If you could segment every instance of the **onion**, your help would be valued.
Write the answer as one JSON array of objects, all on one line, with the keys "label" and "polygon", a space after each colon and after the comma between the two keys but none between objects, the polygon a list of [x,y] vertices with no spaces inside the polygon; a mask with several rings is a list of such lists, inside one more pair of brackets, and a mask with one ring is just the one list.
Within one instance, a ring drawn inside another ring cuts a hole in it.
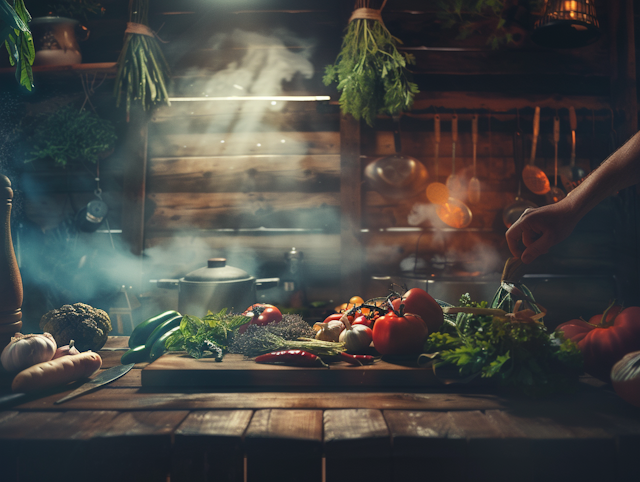
[{"label": "onion", "polygon": [[640,407],[640,351],[636,351],[627,354],[614,365],[611,372],[611,379],[612,385],[615,391],[622,399],[631,404]]}]

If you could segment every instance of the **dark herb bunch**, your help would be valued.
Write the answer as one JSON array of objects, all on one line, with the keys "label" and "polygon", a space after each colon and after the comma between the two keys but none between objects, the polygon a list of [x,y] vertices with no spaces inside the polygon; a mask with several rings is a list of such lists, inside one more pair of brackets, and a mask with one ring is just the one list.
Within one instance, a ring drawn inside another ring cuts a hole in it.
[{"label": "dark herb bunch", "polygon": [[345,349],[342,343],[320,341],[313,338],[315,333],[312,327],[298,315],[284,314],[282,320],[278,323],[270,323],[264,326],[254,325],[249,325],[244,333],[238,333],[234,338],[229,350],[232,353],[242,354],[246,356],[251,357],[281,349],[299,349],[311,352],[319,356],[323,355],[328,356],[337,355]]},{"label": "dark herb bunch", "polygon": [[229,313],[224,309],[214,314],[210,310],[203,319],[190,315],[185,315],[181,321],[180,328],[167,339],[165,346],[169,351],[186,351],[191,356],[198,359],[207,356],[212,356],[220,360],[227,351],[234,335],[241,326],[250,322],[252,318],[241,315]]},{"label": "dark herb bunch", "polygon": [[[467,313],[458,313],[454,324],[448,323],[445,331],[431,334],[425,344],[425,352],[430,353],[437,353],[436,362],[444,367],[457,367],[461,377],[477,374],[495,380],[503,385],[513,387],[527,394],[543,394],[566,390],[574,386],[578,376],[582,371],[582,356],[576,344],[548,332],[545,326],[541,323],[533,321],[528,322],[516,321],[508,317]],[[460,306],[487,308],[487,302],[476,303],[471,302],[467,293],[460,299]]]},{"label": "dark herb bunch", "polygon": [[81,162],[87,162],[96,163],[102,154],[114,148],[117,138],[114,125],[109,121],[88,110],[79,110],[70,104],[52,113],[44,113],[37,116],[32,122],[30,127],[34,130],[27,140],[28,146],[25,162],[30,162],[38,159],[51,158],[57,166],[65,168],[70,164]]},{"label": "dark herb bunch", "polygon": [[[396,115],[411,108],[415,94],[419,92],[417,85],[409,80],[408,65],[415,63],[414,57],[406,52],[399,52],[397,46],[402,43],[398,38],[394,37],[379,20],[356,18],[351,21],[347,27],[340,52],[334,64],[326,66],[323,81],[326,86],[337,82],[337,89],[342,92],[339,101],[342,113],[352,115],[356,120],[364,119],[367,124],[372,126],[378,114]],[[368,0],[358,0],[355,8],[368,8]]]}]

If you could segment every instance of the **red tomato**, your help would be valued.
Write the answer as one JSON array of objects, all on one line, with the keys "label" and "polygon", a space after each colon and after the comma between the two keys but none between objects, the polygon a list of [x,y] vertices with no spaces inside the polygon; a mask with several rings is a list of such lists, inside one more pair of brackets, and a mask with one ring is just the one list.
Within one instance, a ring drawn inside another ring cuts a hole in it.
[{"label": "red tomato", "polygon": [[402,297],[392,301],[394,310],[399,311],[401,304],[404,304],[404,313],[411,313],[419,316],[427,326],[430,333],[438,331],[441,327],[444,321],[444,317],[442,309],[435,299],[425,291],[419,288],[412,288],[405,293]]},{"label": "red tomato", "polygon": [[256,303],[245,310],[242,314],[252,318],[250,322],[240,327],[239,332],[244,334],[249,324],[259,325],[262,326],[272,322],[279,323],[282,319],[282,314],[278,308],[270,304]]},{"label": "red tomato", "polygon": [[[330,321],[336,320],[340,321],[343,315],[343,313],[337,313],[335,314],[329,315],[329,316],[325,318],[324,323],[326,323]],[[349,321],[349,322],[353,322],[353,316],[348,315],[347,317]]]},{"label": "red tomato", "polygon": [[429,333],[429,329],[420,317],[413,314],[408,313],[401,316],[397,313],[391,311],[376,320],[373,329],[373,342],[376,349],[382,355],[393,355],[419,353],[423,348],[424,343]]},{"label": "red tomato", "polygon": [[[609,317],[609,313],[618,307],[614,306],[607,312],[606,323],[594,326],[590,325],[585,322],[577,323],[581,320],[573,320],[559,326],[555,331],[563,331],[568,338],[576,342],[583,355],[585,371],[598,379],[609,382],[612,367],[627,354],[634,351],[640,350],[640,307],[629,307],[619,312],[615,318]],[[590,318],[598,321],[602,320],[603,315]]]},{"label": "red tomato", "polygon": [[373,324],[373,319],[370,318],[364,315],[359,315],[361,316],[358,316],[353,320],[352,325],[356,325],[361,324],[366,326],[370,328],[372,328]]}]

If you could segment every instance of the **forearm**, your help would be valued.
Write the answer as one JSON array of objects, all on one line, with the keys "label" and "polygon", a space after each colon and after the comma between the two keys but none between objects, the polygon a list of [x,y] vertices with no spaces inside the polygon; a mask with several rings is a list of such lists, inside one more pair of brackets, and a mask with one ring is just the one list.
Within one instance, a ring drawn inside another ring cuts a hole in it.
[{"label": "forearm", "polygon": [[622,189],[640,183],[640,132],[634,135],[631,139],[609,157],[563,200],[578,220],[598,204],[606,198]]}]

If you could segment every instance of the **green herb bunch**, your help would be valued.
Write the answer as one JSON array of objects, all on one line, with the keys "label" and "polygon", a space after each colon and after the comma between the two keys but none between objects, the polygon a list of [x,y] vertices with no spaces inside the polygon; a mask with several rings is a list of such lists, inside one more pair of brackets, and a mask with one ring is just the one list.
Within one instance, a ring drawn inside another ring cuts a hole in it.
[{"label": "green herb bunch", "polygon": [[20,85],[30,91],[34,88],[33,80],[32,65],[35,58],[35,51],[33,39],[28,25],[31,20],[31,16],[25,7],[23,0],[13,0],[13,8],[7,0],[0,0],[0,42],[4,43],[9,55],[10,65],[16,67],[15,77]]},{"label": "green herb bunch", "polygon": [[215,314],[209,311],[203,319],[188,314],[183,317],[180,324],[180,329],[175,332],[166,340],[165,347],[171,351],[186,351],[192,357],[197,359],[207,356],[212,356],[218,359],[222,359],[223,355],[228,352],[228,348],[236,331],[242,326],[250,322],[252,318],[241,315],[228,313],[226,308]]},{"label": "green herb bunch", "polygon": [[103,14],[105,10],[100,3],[94,0],[56,0],[56,2],[47,5],[47,10],[58,16],[88,20],[88,17],[93,16],[98,16]]},{"label": "green herb bunch", "polygon": [[[582,371],[582,356],[576,344],[548,332],[543,323],[533,322],[514,322],[508,318],[504,317],[466,313],[458,313],[454,324],[448,323],[444,331],[431,334],[425,344],[425,352],[430,353],[437,353],[436,366],[457,367],[461,377],[479,374],[483,377],[493,379],[503,385],[513,387],[527,394],[543,394],[566,390],[574,386],[578,376]],[[460,300],[460,306],[487,307],[487,303],[472,303],[466,294]]]},{"label": "green herb bunch", "polygon": [[100,117],[94,112],[87,110],[78,111],[75,107],[68,105],[52,113],[40,114],[33,120],[33,134],[28,138],[29,150],[25,162],[30,162],[38,159],[51,158],[57,166],[65,168],[70,164],[86,161],[87,162],[96,163],[100,156],[114,147],[117,139],[115,128],[111,122]]},{"label": "green herb bunch", "polygon": [[415,58],[410,54],[398,51],[397,45],[402,43],[399,39],[393,36],[380,21],[368,19],[354,19],[349,24],[343,40],[341,50],[334,64],[326,66],[323,81],[326,86],[337,81],[337,89],[342,92],[339,101],[342,114],[350,114],[357,120],[364,119],[367,124],[372,126],[378,114],[396,115],[411,108],[415,95],[418,91],[417,84],[410,81],[407,65],[415,63]]},{"label": "green herb bunch", "polygon": [[[116,106],[120,106],[123,96],[126,104],[126,115],[128,121],[132,103],[138,101],[145,111],[156,105],[163,104],[170,105],[167,87],[170,80],[170,69],[155,37],[136,33],[127,33],[117,63],[117,70],[114,91],[116,98]],[[130,5],[130,22],[147,26],[148,22],[149,0],[131,0]]]},{"label": "green herb bunch", "polygon": [[486,42],[492,49],[496,49],[503,45],[515,42],[513,36],[508,27],[512,17],[520,13],[519,9],[525,4],[529,11],[540,10],[544,4],[544,0],[529,0],[525,2],[515,2],[508,0],[437,0],[436,5],[438,9],[437,15],[444,28],[458,28],[460,39],[464,39],[475,33],[479,33],[487,36]]}]

